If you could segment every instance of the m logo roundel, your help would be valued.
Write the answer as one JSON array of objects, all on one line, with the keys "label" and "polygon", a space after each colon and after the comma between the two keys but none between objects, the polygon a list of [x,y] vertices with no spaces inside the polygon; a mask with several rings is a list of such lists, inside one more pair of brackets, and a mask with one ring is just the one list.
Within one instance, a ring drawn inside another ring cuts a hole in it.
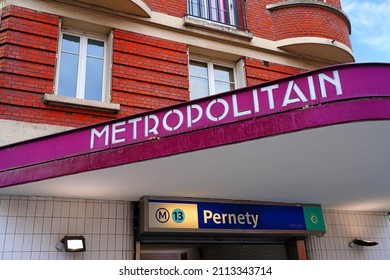
[{"label": "m logo roundel", "polygon": [[156,218],[158,222],[162,223],[166,223],[170,218],[170,214],[168,210],[164,208],[159,208],[156,212]]}]

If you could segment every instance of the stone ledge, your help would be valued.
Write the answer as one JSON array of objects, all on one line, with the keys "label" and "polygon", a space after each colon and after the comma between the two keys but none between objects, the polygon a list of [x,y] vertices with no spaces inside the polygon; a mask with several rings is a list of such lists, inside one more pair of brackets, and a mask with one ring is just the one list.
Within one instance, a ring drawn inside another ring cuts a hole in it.
[{"label": "stone ledge", "polygon": [[98,111],[103,112],[114,113],[118,113],[120,109],[120,104],[112,103],[108,103],[96,101],[87,100],[76,98],[61,96],[50,94],[45,94],[43,97],[43,101],[45,104],[52,105],[68,107]]},{"label": "stone ledge", "polygon": [[198,18],[188,15],[184,17],[184,25],[190,27],[194,27],[204,29],[210,31],[222,33],[226,35],[234,36],[247,41],[251,41],[253,38],[253,34],[247,31],[243,31],[239,30],[233,26],[226,25],[204,19]]}]

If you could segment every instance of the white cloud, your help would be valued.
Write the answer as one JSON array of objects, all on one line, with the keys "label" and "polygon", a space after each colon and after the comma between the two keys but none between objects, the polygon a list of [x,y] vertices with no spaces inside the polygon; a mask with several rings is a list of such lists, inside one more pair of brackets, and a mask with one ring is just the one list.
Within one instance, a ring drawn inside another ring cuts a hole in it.
[{"label": "white cloud", "polygon": [[352,25],[352,35],[354,36],[358,43],[363,44],[374,50],[385,52],[390,54],[390,0],[342,0],[343,9],[349,17]]}]

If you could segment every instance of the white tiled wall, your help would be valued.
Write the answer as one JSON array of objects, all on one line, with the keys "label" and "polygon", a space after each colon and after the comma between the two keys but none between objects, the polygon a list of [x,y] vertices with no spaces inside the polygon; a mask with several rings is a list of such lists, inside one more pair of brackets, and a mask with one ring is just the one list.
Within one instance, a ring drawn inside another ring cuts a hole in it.
[{"label": "white tiled wall", "polygon": [[[309,258],[315,260],[390,260],[390,221],[387,212],[360,212],[346,211],[324,210],[324,214],[327,232],[323,237],[311,237],[307,239],[306,244]],[[354,249],[347,245],[355,238],[373,240],[379,243],[376,247],[362,247],[354,246]]]},{"label": "white tiled wall", "polygon": [[[97,200],[48,197],[16,196],[0,195],[0,260],[40,259],[47,260],[76,259],[109,260],[120,259],[132,259],[134,251],[133,223],[132,214],[132,202],[120,201]],[[386,212],[359,212],[328,210],[324,211],[327,234],[322,237],[309,237],[306,242],[308,257],[312,259],[336,260],[341,259],[390,260],[390,221]],[[66,234],[71,235],[83,235],[86,240],[87,252],[69,253],[56,250],[55,245]],[[378,245],[374,247],[351,248],[347,245],[355,238],[370,239],[377,241]]]},{"label": "white tiled wall", "polygon": [[[39,259],[48,260],[75,259],[102,260],[129,259],[133,258],[132,203],[123,201],[111,201],[49,197],[16,196],[0,195],[0,260],[21,259],[35,260]],[[83,235],[86,240],[87,252],[67,253],[56,249],[55,244],[66,235]]]}]

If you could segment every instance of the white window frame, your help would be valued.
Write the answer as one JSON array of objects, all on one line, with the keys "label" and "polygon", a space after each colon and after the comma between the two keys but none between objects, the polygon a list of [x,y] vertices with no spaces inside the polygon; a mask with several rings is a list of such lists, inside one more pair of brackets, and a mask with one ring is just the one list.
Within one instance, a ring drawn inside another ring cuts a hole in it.
[{"label": "white window frame", "polygon": [[107,76],[109,61],[108,63],[109,53],[108,40],[108,36],[99,35],[90,33],[77,31],[77,30],[68,29],[66,30],[61,30],[59,35],[58,48],[57,67],[56,72],[55,91],[55,95],[60,96],[62,95],[58,95],[58,88],[60,76],[61,61],[63,34],[80,37],[79,63],[78,68],[78,72],[76,92],[76,98],[86,100],[85,97],[86,68],[87,54],[87,49],[88,39],[104,42],[104,55],[102,85],[101,99],[100,102],[107,102],[108,90]]},{"label": "white window frame", "polygon": [[[189,61],[188,67],[190,67],[190,62],[193,61],[207,64],[208,83],[209,89],[209,96],[217,94],[215,90],[214,66],[215,65],[229,68],[233,69],[234,81],[234,89],[240,88],[240,87],[244,86],[242,79],[245,77],[239,77],[238,72],[240,71],[239,67],[244,67],[242,66],[241,65],[241,61],[237,62],[238,63],[231,62],[215,59],[208,59],[203,57],[195,56],[190,56]],[[193,100],[191,96],[191,91],[190,94],[190,99]],[[189,77],[191,78],[191,73],[189,73]]]}]

